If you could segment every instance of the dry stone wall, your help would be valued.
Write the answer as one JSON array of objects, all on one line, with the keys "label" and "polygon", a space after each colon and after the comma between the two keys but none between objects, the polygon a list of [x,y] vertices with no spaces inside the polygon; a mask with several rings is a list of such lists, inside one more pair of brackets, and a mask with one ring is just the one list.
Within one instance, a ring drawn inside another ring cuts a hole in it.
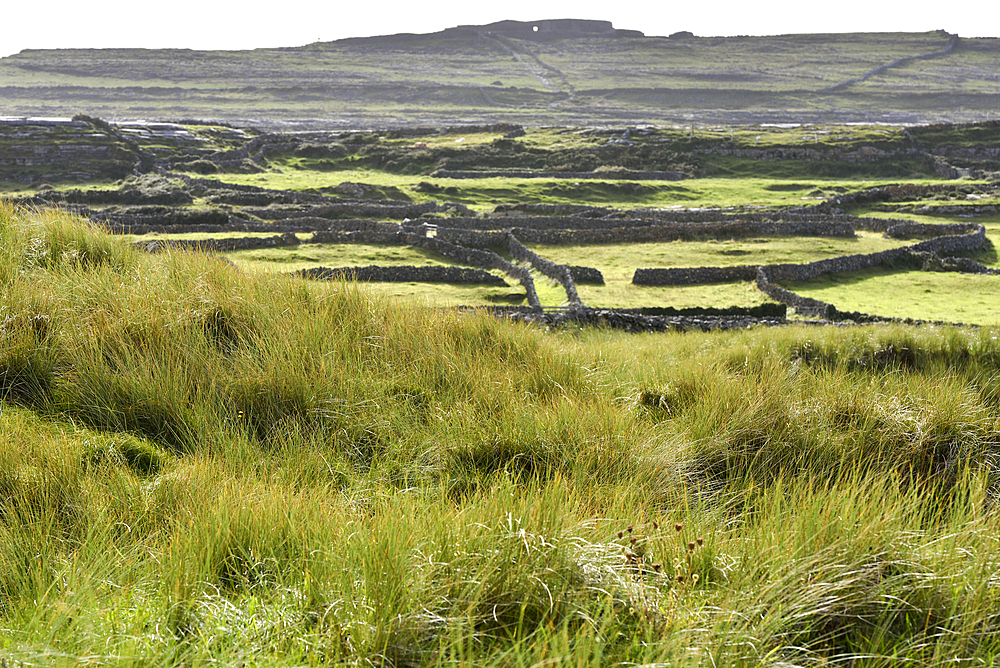
[{"label": "dry stone wall", "polygon": [[257,237],[223,238],[195,240],[157,240],[149,242],[136,242],[135,245],[149,252],[156,252],[169,247],[204,251],[209,252],[221,252],[265,248],[285,247],[296,245],[302,242],[292,232],[270,237]]},{"label": "dry stone wall", "polygon": [[757,265],[742,265],[741,266],[719,267],[673,268],[637,268],[631,282],[636,285],[655,286],[689,285],[721,283],[728,283],[755,280],[757,275]]},{"label": "dry stone wall", "polygon": [[570,269],[565,265],[558,265],[539,256],[519,242],[512,234],[507,234],[507,246],[511,256],[518,261],[528,263],[542,274],[560,283],[566,292],[568,305],[572,308],[582,306]]},{"label": "dry stone wall", "polygon": [[455,244],[482,247],[494,247],[503,245],[510,233],[505,231],[486,231],[459,229],[448,227],[436,227],[435,237],[440,240]]},{"label": "dry stone wall", "polygon": [[674,215],[663,212],[638,211],[631,215],[577,216],[572,215],[546,216],[511,215],[478,217],[451,217],[438,222],[454,229],[487,230],[522,229],[571,231],[659,227],[665,229],[676,229],[678,233],[709,236],[715,233],[730,234],[735,230],[747,234],[785,234],[809,236],[849,236],[854,229],[875,229],[883,231],[892,225],[909,222],[901,219],[873,219],[842,215],[820,215],[795,213],[769,214],[731,214],[702,211]]},{"label": "dry stone wall", "polygon": [[401,220],[407,218],[417,218],[425,214],[441,212],[445,209],[436,202],[415,203],[391,201],[387,202],[338,202],[326,203],[305,208],[294,209],[277,207],[249,207],[244,209],[246,213],[263,220],[283,221],[301,216],[316,217],[331,219],[342,218],[360,218]]},{"label": "dry stone wall", "polygon": [[482,285],[504,287],[508,285],[503,279],[484,270],[460,267],[440,266],[366,266],[364,267],[343,267],[337,268],[319,267],[301,270],[296,275],[318,280],[352,280],[374,282],[416,282]]},{"label": "dry stone wall", "polygon": [[877,266],[887,262],[900,260],[912,252],[928,252],[938,255],[949,253],[978,250],[986,242],[985,229],[982,225],[975,225],[976,231],[965,234],[942,236],[905,247],[864,255],[852,255],[822,260],[805,264],[789,264],[762,266],[757,269],[756,281],[759,289],[776,301],[789,305],[804,313],[825,314],[833,306],[825,302],[800,296],[774,284],[777,280],[795,282],[808,280],[827,274],[856,271]]},{"label": "dry stone wall", "polygon": [[946,235],[958,235],[974,233],[979,225],[972,223],[944,224],[909,223],[899,223],[888,228],[884,234],[888,238],[936,237]]},{"label": "dry stone wall", "polygon": [[430,175],[436,178],[466,179],[511,178],[586,179],[613,180],[654,180],[675,181],[682,180],[686,177],[682,172],[668,171],[631,171],[627,170],[599,172],[574,172],[552,171],[518,170],[471,170],[465,171],[437,170]]},{"label": "dry stone wall", "polygon": [[985,242],[985,228],[981,225],[976,225],[976,231],[967,234],[938,237],[908,246],[866,255],[862,254],[837,257],[804,264],[785,264],[769,265],[763,268],[770,281],[804,281],[826,274],[856,271],[877,266],[885,262],[898,259],[910,251],[925,251],[939,254],[978,250]]},{"label": "dry stone wall", "polygon": [[438,239],[413,234],[407,236],[407,241],[412,245],[429,249],[441,255],[455,260],[460,263],[488,270],[493,269],[502,271],[521,283],[525,290],[528,303],[532,308],[542,308],[536,291],[533,280],[529,271],[510,262],[493,252],[456,245]]},{"label": "dry stone wall", "polygon": [[[855,237],[854,228],[846,223],[808,223],[790,222],[754,223],[726,222],[722,223],[696,223],[673,225],[654,225],[638,227],[606,227],[594,229],[537,229],[514,227],[510,231],[523,242],[566,245],[649,242],[666,242],[707,238],[737,238],[762,235]],[[606,224],[611,221],[601,221]]]},{"label": "dry stone wall", "polygon": [[604,285],[605,283],[602,272],[596,268],[571,265],[568,267],[575,283],[579,284]]},{"label": "dry stone wall", "polygon": [[754,326],[778,326],[786,324],[784,316],[706,315],[646,315],[632,312],[603,309],[578,308],[561,310],[510,311],[502,314],[506,317],[517,320],[542,324],[549,327],[574,326],[592,326],[631,332],[702,331],[744,329]]}]

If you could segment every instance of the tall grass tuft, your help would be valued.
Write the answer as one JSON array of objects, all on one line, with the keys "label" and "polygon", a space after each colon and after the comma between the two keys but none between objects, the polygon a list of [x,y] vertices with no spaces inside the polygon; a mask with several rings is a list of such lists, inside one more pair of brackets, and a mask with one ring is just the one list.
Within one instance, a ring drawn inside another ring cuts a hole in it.
[{"label": "tall grass tuft", "polygon": [[997,584],[1000,343],[996,331],[927,327],[789,328],[725,333],[632,335],[596,330],[546,332],[475,313],[443,312],[375,296],[352,282],[311,285],[297,279],[245,275],[212,256],[171,251],[148,257],[65,213],[24,211],[3,204],[0,214],[0,657],[9,663],[178,665],[375,664],[385,666],[592,664],[681,665],[937,665],[945,662],[995,664],[1000,653]]}]

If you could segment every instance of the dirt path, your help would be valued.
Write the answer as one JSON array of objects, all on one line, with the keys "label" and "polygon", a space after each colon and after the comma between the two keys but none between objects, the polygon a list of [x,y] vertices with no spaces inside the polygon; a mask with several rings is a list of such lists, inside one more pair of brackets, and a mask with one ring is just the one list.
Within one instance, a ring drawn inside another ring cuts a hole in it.
[{"label": "dirt path", "polygon": [[816,91],[819,93],[830,93],[837,92],[858,83],[864,82],[871,77],[879,75],[891,68],[897,67],[913,61],[928,59],[948,55],[952,53],[959,40],[958,35],[950,35],[949,41],[944,48],[938,51],[920,55],[903,57],[886,64],[877,67],[865,73],[860,77],[849,79],[838,84]]},{"label": "dirt path", "polygon": [[483,32],[479,32],[480,37],[499,46],[508,52],[537,80],[550,92],[561,92],[566,94],[571,98],[575,93],[575,89],[568,81],[563,72],[556,68],[543,62],[537,55],[525,47],[504,36]]}]

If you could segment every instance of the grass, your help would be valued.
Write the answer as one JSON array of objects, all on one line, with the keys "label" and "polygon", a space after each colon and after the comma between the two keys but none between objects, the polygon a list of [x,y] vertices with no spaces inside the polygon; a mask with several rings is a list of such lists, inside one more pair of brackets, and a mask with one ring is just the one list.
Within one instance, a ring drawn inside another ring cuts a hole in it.
[{"label": "grass", "polygon": [[631,285],[631,276],[628,280],[606,281],[605,286],[585,285],[577,285],[578,293],[586,306],[601,308],[624,308],[669,307],[679,308],[700,307],[727,307],[731,306],[750,307],[771,302],[769,298],[758,290],[754,284],[745,282],[706,285],[655,287]]},{"label": "grass", "polygon": [[[438,178],[424,175],[404,175],[375,170],[340,169],[329,171],[290,168],[277,162],[267,171],[255,174],[219,174],[214,177],[225,182],[285,190],[316,191],[348,182],[399,188],[412,201],[453,201],[463,203],[478,211],[490,211],[498,204],[536,203],[571,204],[588,203],[626,209],[645,207],[677,207],[794,206],[823,199],[822,192],[842,188],[853,190],[894,183],[899,179],[816,178],[805,181],[794,173],[798,167],[789,167],[790,174],[783,178],[753,178],[742,173],[672,182],[661,181],[621,182],[602,179],[528,179],[501,177],[470,180]],[[914,183],[943,183],[942,180],[906,179]],[[417,189],[419,183],[431,184],[437,190]]]},{"label": "grass", "polygon": [[661,243],[643,243],[572,246],[532,244],[532,250],[555,263],[596,267],[604,273],[606,280],[631,281],[635,268],[757,265],[785,263],[804,263],[844,255],[877,252],[904,245],[909,242],[884,238],[878,234],[859,231],[857,238],[811,237],[763,237],[744,239],[715,239],[696,242],[684,241]]},{"label": "grass", "polygon": [[274,271],[286,273],[316,266],[338,267],[375,265],[384,266],[412,265],[417,266],[443,266],[454,264],[430,251],[408,246],[382,246],[367,244],[320,244],[304,243],[294,247],[269,248],[228,252],[224,254],[241,268],[267,272]]},{"label": "grass", "polygon": [[1000,294],[1000,277],[950,273],[920,272],[894,273],[888,270],[875,269],[859,272],[851,272],[783,286],[801,295],[835,304],[839,310],[879,314],[883,316],[998,326],[1000,322],[996,307]]},{"label": "grass", "polygon": [[[908,244],[913,240],[886,239],[877,233],[859,231],[856,238],[763,237],[747,239],[576,246],[532,244],[533,251],[556,263],[598,268],[605,278],[604,286],[580,285],[577,290],[587,306],[613,308],[721,306],[754,306],[768,301],[752,284],[743,283],[700,286],[644,287],[631,285],[636,268],[722,266],[809,262],[842,255],[876,252]],[[847,274],[786,286],[805,295],[833,303],[842,310],[867,312],[894,317],[994,325],[992,278],[953,274],[895,273],[885,269]],[[452,263],[427,251],[416,248],[359,244],[304,244],[297,246],[222,253],[243,270],[268,273],[288,273],[316,266],[340,267],[347,266],[443,265]],[[525,304],[523,289],[512,282],[510,289],[438,284],[373,284],[369,287],[378,293],[440,307]],[[994,248],[1000,241],[997,223],[985,219],[989,244],[972,258],[989,266],[1000,267]],[[535,275],[536,286],[545,306],[561,306],[566,294],[543,276]],[[869,214],[940,224],[941,217],[864,211]],[[233,236],[195,233],[180,235],[145,235],[128,239],[142,240],[164,238],[194,239],[209,236]]]},{"label": "grass", "polygon": [[22,212],[3,204],[0,222],[0,657],[9,664],[80,665],[535,665],[539,663],[714,665],[937,665],[946,660],[991,665],[1000,655],[995,592],[1000,348],[996,329],[880,327],[771,329],[727,333],[635,336],[590,329],[547,332],[478,315],[436,311],[382,297],[363,286],[243,274],[210,257],[180,251],[146,256],[64,214]]},{"label": "grass", "polygon": [[[584,304],[597,307],[633,308],[668,305],[678,307],[723,305],[728,306],[752,306],[768,301],[752,284],[681,286],[658,288],[632,286],[631,281],[636,267],[727,266],[744,264],[799,263],[847,254],[875,252],[907,243],[862,232],[857,239],[821,238],[763,238],[739,240],[582,246],[532,246],[536,253],[556,263],[594,267],[603,271],[605,286],[577,286]],[[418,265],[449,264],[444,260],[422,249],[351,244],[305,244],[292,248],[259,249],[223,253],[244,270],[288,273],[315,266]],[[520,302],[523,292],[519,285],[504,289],[436,284],[372,284],[372,289],[393,296],[417,299],[429,304],[444,306],[468,305],[475,306]],[[543,276],[535,275],[535,283],[544,305],[559,306],[566,300],[565,293]]]}]

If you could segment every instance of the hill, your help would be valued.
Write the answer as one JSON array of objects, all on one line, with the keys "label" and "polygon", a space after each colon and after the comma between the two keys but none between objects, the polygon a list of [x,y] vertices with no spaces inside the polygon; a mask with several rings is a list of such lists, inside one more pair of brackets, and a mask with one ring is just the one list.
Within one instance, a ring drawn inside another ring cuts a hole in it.
[{"label": "hill", "polygon": [[1000,40],[967,39],[941,32],[913,33],[784,35],[767,37],[698,37],[682,32],[669,37],[649,37],[636,30],[617,30],[609,22],[564,20],[523,23],[509,21],[483,26],[462,26],[430,34],[347,39],[295,48],[221,51],[114,49],[100,50],[28,50],[0,60],[0,114],[70,116],[81,112],[109,118],[210,119],[284,128],[387,127],[501,122],[572,125],[643,123],[696,125],[796,122],[972,122],[1000,116],[1000,84],[995,65],[1000,55]]}]

